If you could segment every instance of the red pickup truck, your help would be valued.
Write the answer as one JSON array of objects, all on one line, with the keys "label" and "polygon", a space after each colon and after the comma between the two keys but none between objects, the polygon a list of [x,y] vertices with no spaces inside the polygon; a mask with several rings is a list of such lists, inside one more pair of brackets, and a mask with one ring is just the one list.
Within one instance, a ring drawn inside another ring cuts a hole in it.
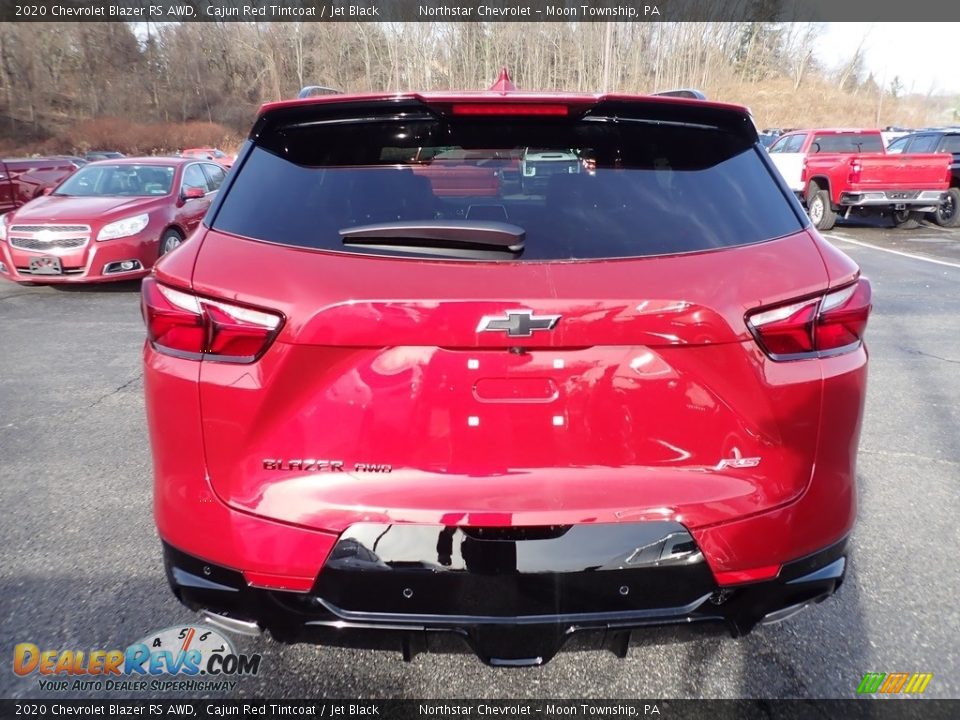
[{"label": "red pickup truck", "polygon": [[771,158],[792,190],[805,202],[812,221],[819,230],[831,230],[840,214],[846,218],[855,212],[862,215],[874,213],[889,214],[898,226],[915,225],[924,213],[936,211],[944,201],[950,178],[949,158],[941,154],[886,154],[880,130],[842,130],[827,129],[799,131],[783,135],[769,150]]},{"label": "red pickup truck", "polygon": [[429,179],[432,192],[437,197],[497,197],[501,191],[501,180],[504,173],[511,169],[518,178],[519,159],[503,156],[503,152],[481,149],[471,150],[455,147],[447,147],[437,154],[425,153],[423,149],[419,149],[414,160],[413,174]]},{"label": "red pickup truck", "polygon": [[63,157],[43,157],[39,158],[0,159],[0,214],[6,213],[41,195],[46,188],[55,186],[79,167],[79,163]]}]

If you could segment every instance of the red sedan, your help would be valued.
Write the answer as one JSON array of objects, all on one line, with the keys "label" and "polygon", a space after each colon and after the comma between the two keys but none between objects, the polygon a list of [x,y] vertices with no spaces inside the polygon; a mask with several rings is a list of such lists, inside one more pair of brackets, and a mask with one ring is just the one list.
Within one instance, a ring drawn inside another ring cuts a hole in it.
[{"label": "red sedan", "polygon": [[[192,241],[162,261],[143,284],[145,387],[155,471],[155,512],[171,586],[179,599],[218,627],[280,639],[416,652],[467,647],[493,666],[540,665],[564,647],[605,647],[621,655],[651,625],[742,634],[824,600],[842,584],[856,511],[855,465],[868,366],[863,337],[871,305],[871,287],[854,262],[821,238],[769,160],[746,108],[678,97],[522,93],[502,87],[500,92],[329,96],[264,105],[239,166]],[[455,169],[541,147],[589,161],[590,171],[557,170],[536,190],[441,194],[442,179],[422,177],[415,157],[430,147],[469,150]]]},{"label": "red sedan", "polygon": [[225,177],[225,169],[215,163],[177,158],[126,158],[95,162],[83,167],[49,193],[0,218],[0,275],[20,283],[69,283],[123,280],[147,275],[158,258],[182,243],[199,224]]}]

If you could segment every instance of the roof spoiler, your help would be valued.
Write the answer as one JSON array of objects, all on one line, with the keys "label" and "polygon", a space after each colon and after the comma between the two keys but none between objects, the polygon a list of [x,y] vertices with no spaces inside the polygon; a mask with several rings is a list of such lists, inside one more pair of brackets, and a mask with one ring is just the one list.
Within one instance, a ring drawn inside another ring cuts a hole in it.
[{"label": "roof spoiler", "polygon": [[338,89],[323,86],[313,85],[302,87],[296,98],[300,99],[326,95],[343,94],[343,91]]},{"label": "roof spoiler", "polygon": [[706,96],[702,91],[695,89],[674,89],[652,93],[653,96],[675,97],[700,100],[707,100]]}]

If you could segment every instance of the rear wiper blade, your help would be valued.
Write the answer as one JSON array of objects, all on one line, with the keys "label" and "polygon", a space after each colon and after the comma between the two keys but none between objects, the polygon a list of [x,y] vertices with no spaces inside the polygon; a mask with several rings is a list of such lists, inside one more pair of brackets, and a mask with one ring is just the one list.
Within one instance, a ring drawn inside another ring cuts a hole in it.
[{"label": "rear wiper blade", "polygon": [[344,228],[339,231],[344,245],[397,252],[408,251],[412,253],[472,259],[515,257],[522,253],[524,248],[525,229],[512,224],[489,221],[459,221],[433,220],[429,221],[403,221],[373,224]]}]

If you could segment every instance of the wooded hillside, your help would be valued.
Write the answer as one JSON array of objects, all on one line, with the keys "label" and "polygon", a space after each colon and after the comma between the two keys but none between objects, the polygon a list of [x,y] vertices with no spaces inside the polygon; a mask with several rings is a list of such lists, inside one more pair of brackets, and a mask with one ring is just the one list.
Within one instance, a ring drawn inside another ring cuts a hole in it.
[{"label": "wooded hillside", "polygon": [[110,23],[7,23],[0,26],[0,147],[5,150],[80,151],[97,145],[132,152],[168,151],[195,144],[235,145],[247,130],[256,107],[262,102],[293,97],[303,85],[322,84],[350,91],[416,89],[475,89],[487,87],[505,64],[520,88],[643,92],[675,87],[703,88],[711,98],[750,105],[760,127],[928,125],[955,122],[955,97],[904,95],[900,78],[874,78],[865,70],[861,38],[852,37],[848,60],[841,68],[826,68],[814,50],[822,26],[812,23],[403,23],[138,24]]}]

